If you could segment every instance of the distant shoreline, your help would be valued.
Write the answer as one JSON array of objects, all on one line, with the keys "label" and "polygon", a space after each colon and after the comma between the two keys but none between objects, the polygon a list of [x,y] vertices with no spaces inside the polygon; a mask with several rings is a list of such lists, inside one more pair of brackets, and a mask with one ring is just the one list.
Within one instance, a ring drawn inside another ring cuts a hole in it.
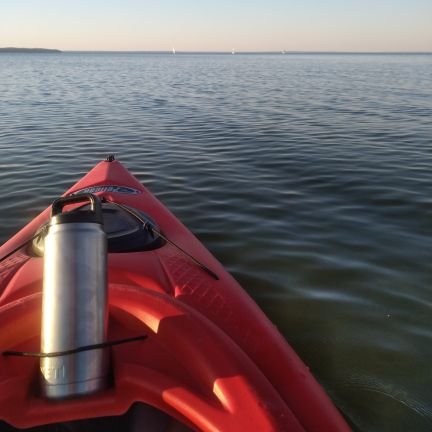
[{"label": "distant shoreline", "polygon": [[62,51],[56,49],[36,48],[27,48],[7,47],[3,47],[5,48],[0,48],[0,53],[61,53]]}]

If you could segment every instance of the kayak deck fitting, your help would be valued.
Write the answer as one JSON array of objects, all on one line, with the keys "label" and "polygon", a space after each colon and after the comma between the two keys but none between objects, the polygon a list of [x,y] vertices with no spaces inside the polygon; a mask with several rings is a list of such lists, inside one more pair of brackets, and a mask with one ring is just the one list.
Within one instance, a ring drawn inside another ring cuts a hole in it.
[{"label": "kayak deck fitting", "polygon": [[[0,431],[43,426],[40,430],[49,430],[50,425],[65,425],[66,430],[73,430],[230,431],[349,431],[347,424],[308,369],[256,304],[220,264],[171,212],[167,209],[117,161],[111,158],[101,162],[64,194],[65,198],[85,193],[95,194],[102,202],[103,217],[108,240],[108,313],[107,346],[93,349],[109,350],[110,364],[109,385],[103,390],[85,396],[51,400],[44,396],[41,386],[39,358],[32,356],[4,355],[8,352],[39,353],[41,345],[41,318],[45,227],[50,218],[50,208],[46,209],[0,248],[0,282],[0,359]],[[86,211],[85,206],[74,204],[71,212]]]}]

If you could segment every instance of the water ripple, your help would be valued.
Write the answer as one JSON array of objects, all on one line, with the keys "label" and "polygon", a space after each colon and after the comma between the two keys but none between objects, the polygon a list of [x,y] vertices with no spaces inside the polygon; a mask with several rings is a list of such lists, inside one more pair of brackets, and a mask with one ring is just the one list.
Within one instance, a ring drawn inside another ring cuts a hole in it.
[{"label": "water ripple", "polygon": [[293,55],[277,56],[94,54],[66,53],[60,56],[0,55],[0,182],[2,197],[0,238],[4,241],[107,154],[114,153],[205,243],[261,305],[317,376],[357,430],[370,432],[388,430],[431,431],[432,420],[431,374],[432,334],[430,329],[432,238],[432,121],[432,55]]}]

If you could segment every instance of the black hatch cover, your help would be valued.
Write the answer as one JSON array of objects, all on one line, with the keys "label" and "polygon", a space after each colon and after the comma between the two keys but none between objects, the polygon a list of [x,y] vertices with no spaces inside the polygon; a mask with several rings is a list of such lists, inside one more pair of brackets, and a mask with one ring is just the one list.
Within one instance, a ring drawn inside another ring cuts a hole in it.
[{"label": "black hatch cover", "polygon": [[[113,253],[117,253],[153,250],[159,248],[165,244],[164,240],[151,232],[146,228],[139,221],[126,211],[115,205],[110,203],[102,203],[102,210],[103,214],[104,228],[108,238],[108,252]],[[32,248],[33,253],[39,256],[43,256],[44,246],[44,236],[39,236],[33,241]],[[130,208],[136,213],[153,226],[159,231],[158,225],[146,214],[134,208]],[[89,209],[89,205],[87,204],[72,211],[85,211]],[[46,224],[40,228],[40,231],[44,231]]]}]

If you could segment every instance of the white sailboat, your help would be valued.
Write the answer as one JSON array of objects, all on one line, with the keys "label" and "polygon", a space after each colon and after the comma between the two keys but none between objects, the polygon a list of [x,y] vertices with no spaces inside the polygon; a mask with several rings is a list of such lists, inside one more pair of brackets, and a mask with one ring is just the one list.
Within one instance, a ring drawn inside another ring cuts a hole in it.
[{"label": "white sailboat", "polygon": [[176,52],[176,51],[174,47],[172,49],[172,54],[174,54],[175,56]]},{"label": "white sailboat", "polygon": [[232,54],[234,55],[235,54],[235,50],[233,47],[231,53]]}]

